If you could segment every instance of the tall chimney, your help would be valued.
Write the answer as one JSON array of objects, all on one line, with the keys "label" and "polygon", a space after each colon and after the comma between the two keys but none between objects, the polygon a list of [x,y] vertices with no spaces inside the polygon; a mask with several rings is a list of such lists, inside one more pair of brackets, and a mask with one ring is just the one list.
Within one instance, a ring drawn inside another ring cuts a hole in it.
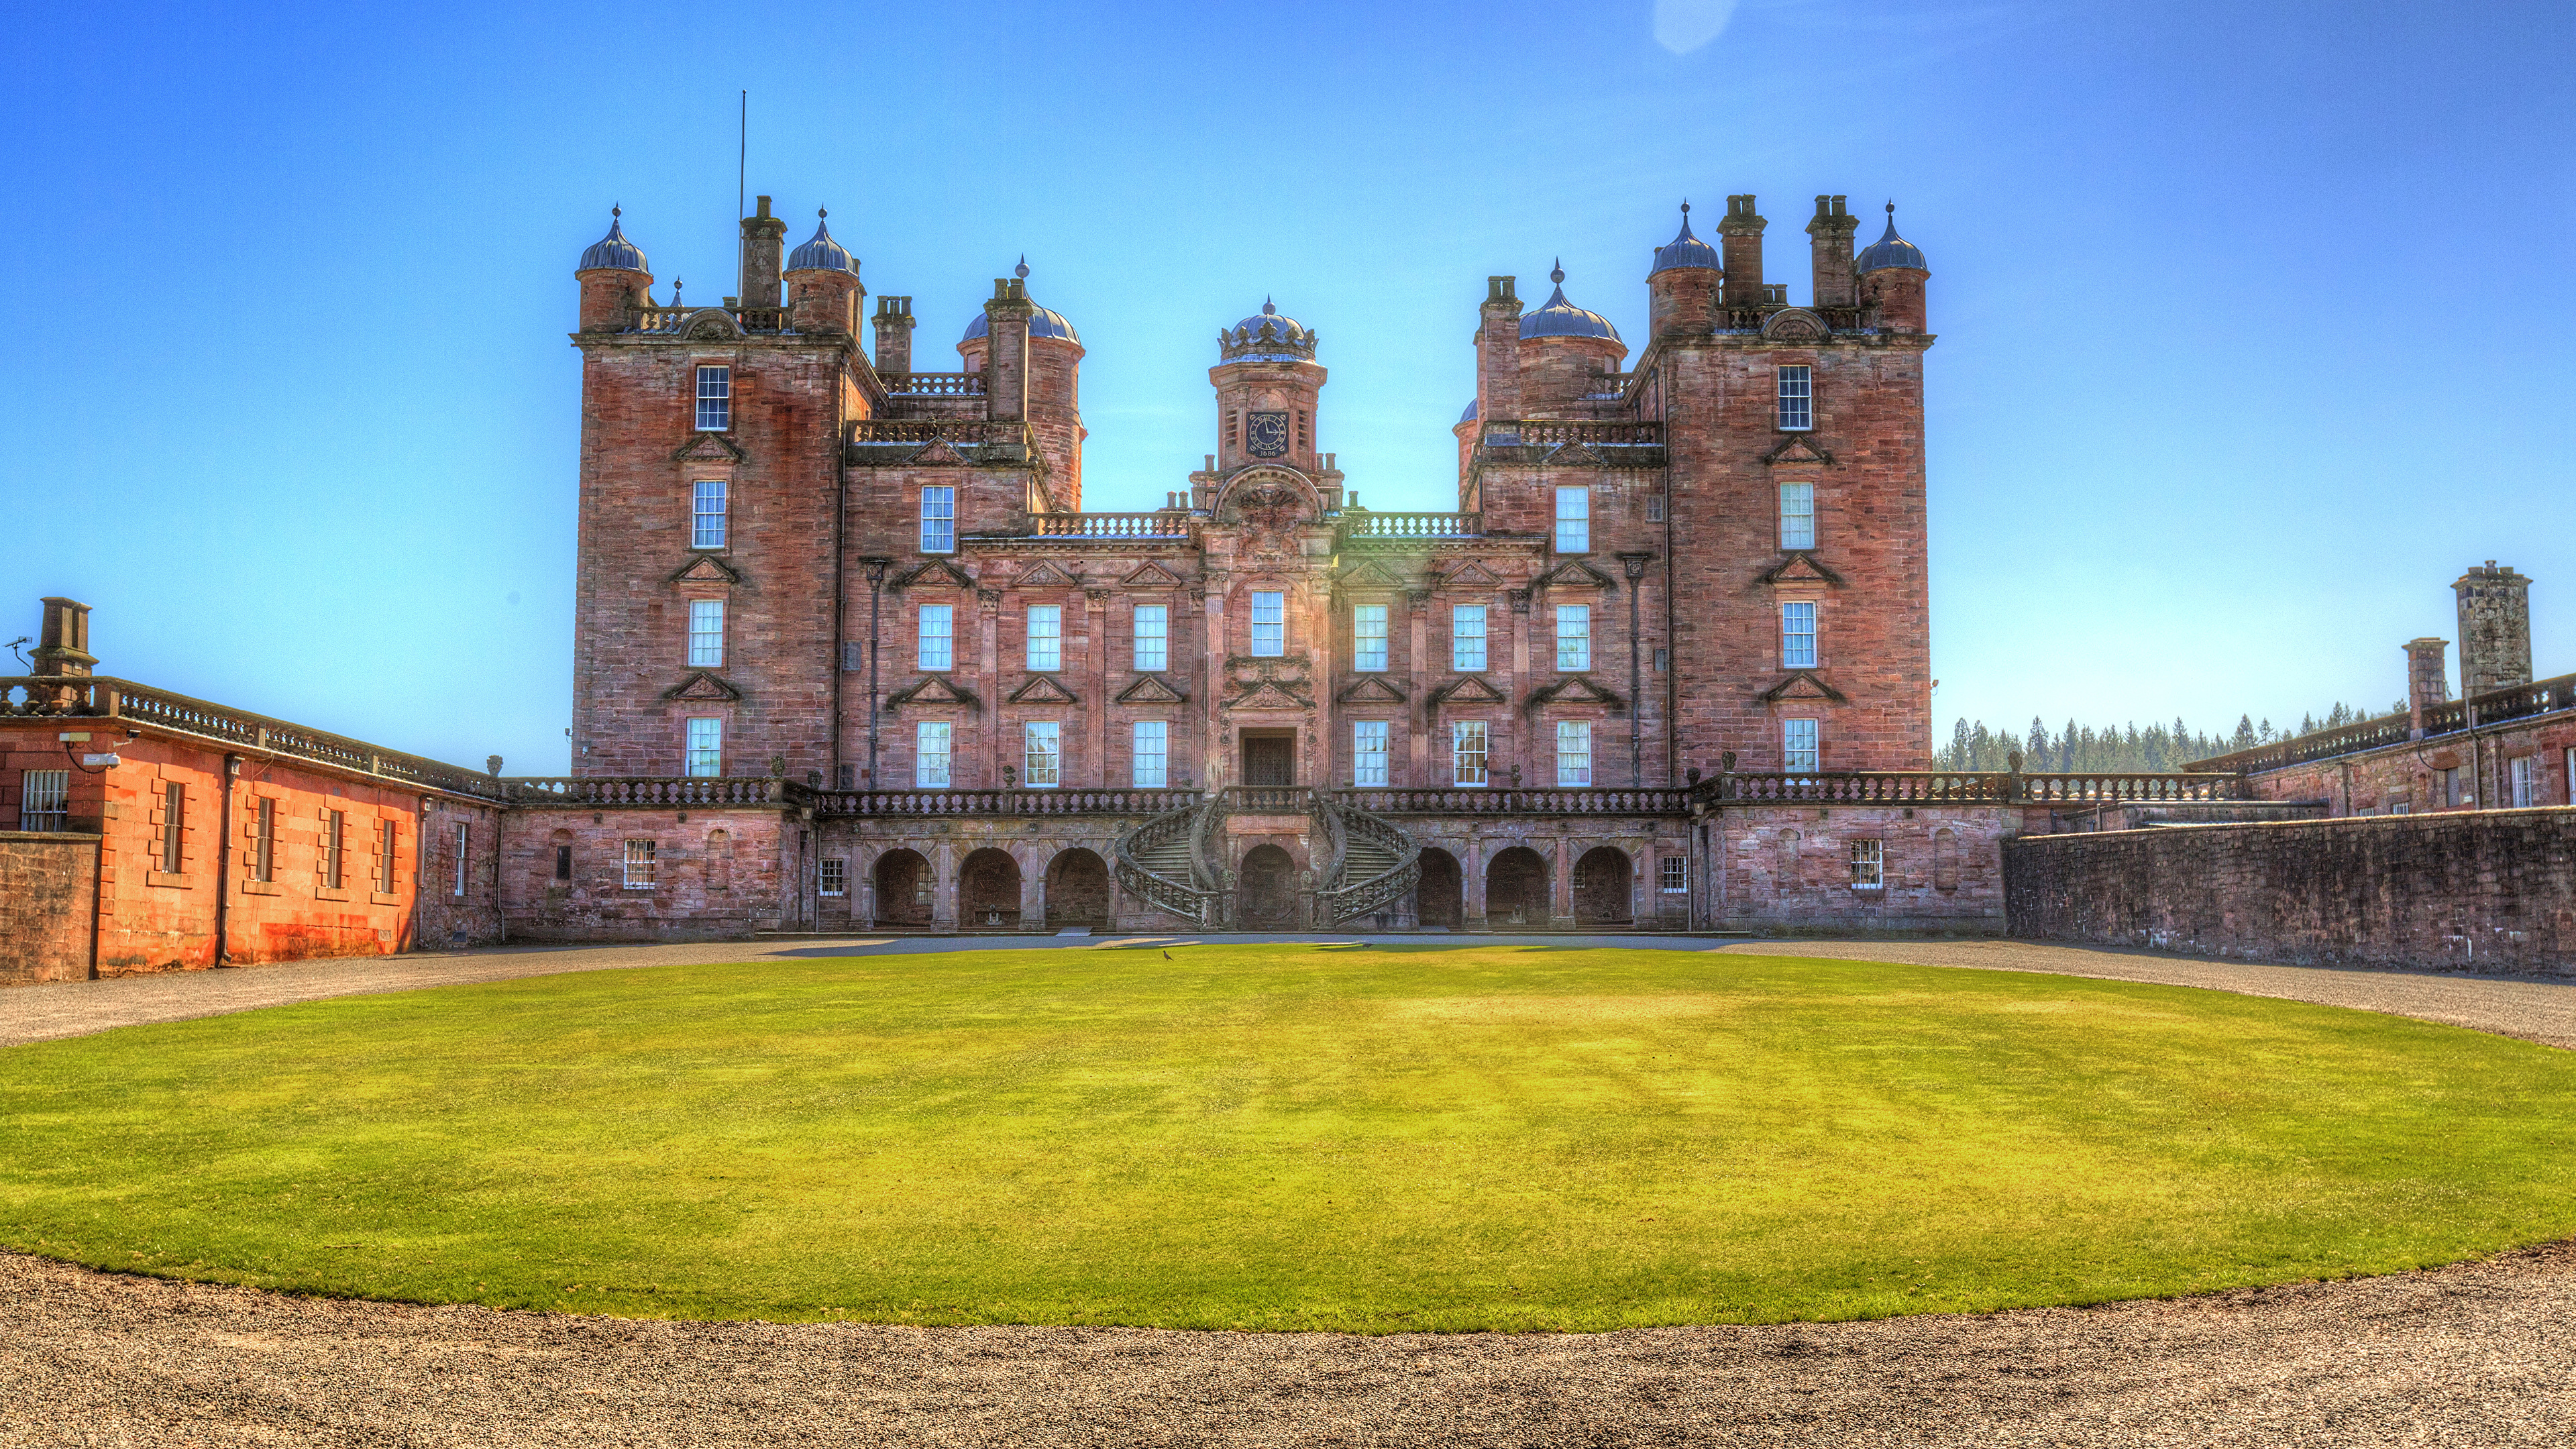
[{"label": "tall chimney", "polygon": [[1719,226],[1722,236],[1723,262],[1722,303],[1729,307],[1753,307],[1763,303],[1762,235],[1768,221],[1756,213],[1754,194],[1728,196],[1728,213]]},{"label": "tall chimney", "polygon": [[742,253],[741,305],[747,308],[776,308],[782,305],[781,283],[786,222],[771,215],[771,197],[757,197],[757,215],[741,219]]},{"label": "tall chimney", "polygon": [[1857,219],[1848,214],[1845,196],[1816,196],[1816,213],[1805,229],[1811,238],[1812,266],[1812,302],[1819,307],[1848,307],[1856,304],[1856,278],[1853,263]]},{"label": "tall chimney", "polygon": [[989,346],[986,356],[987,416],[996,420],[1025,420],[1028,412],[1029,374],[1028,327],[1036,308],[1026,294],[1024,261],[1016,277],[996,279],[993,299],[984,304],[988,322]]},{"label": "tall chimney", "polygon": [[1488,276],[1488,296],[1481,305],[1477,348],[1479,437],[1483,426],[1499,421],[1518,420],[1521,415],[1519,375],[1521,300],[1517,297],[1515,276]]},{"label": "tall chimney", "polygon": [[874,367],[879,374],[909,374],[912,370],[912,337],[915,321],[912,311],[912,298],[908,296],[881,296],[873,319],[876,345]]},{"label": "tall chimney", "polygon": [[2463,698],[2530,682],[2532,675],[2528,590],[2531,580],[2508,566],[2500,567],[2491,559],[2482,566],[2469,569],[2454,584],[2457,601]]},{"label": "tall chimney", "polygon": [[43,606],[39,645],[31,654],[33,674],[40,676],[88,677],[97,661],[88,651],[90,606],[67,598],[47,597],[40,600]]},{"label": "tall chimney", "polygon": [[2403,646],[2407,657],[2408,705],[2410,734],[2419,738],[2424,728],[2424,714],[2427,709],[2448,700],[2445,652],[2448,641],[2431,636],[2410,640]]}]

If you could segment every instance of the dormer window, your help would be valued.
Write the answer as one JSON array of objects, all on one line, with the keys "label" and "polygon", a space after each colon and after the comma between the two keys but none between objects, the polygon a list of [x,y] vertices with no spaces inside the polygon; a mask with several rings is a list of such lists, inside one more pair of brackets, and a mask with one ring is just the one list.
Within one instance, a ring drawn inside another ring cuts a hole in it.
[{"label": "dormer window", "polygon": [[696,370],[696,430],[701,431],[725,431],[730,429],[731,396],[730,367],[724,365],[699,365]]},{"label": "dormer window", "polygon": [[1801,431],[1813,429],[1811,367],[1804,365],[1777,367],[1777,427],[1785,431]]}]

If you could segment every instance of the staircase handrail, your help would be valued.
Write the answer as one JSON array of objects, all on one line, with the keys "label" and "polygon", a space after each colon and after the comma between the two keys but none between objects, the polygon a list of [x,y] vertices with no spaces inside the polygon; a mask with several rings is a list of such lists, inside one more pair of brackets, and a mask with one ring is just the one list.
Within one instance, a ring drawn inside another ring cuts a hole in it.
[{"label": "staircase handrail", "polygon": [[1203,888],[1197,881],[1183,882],[1155,873],[1137,858],[1136,851],[1164,843],[1178,835],[1191,835],[1193,844],[1193,871],[1196,875],[1195,834],[1200,819],[1213,808],[1212,803],[1194,802],[1150,818],[1113,842],[1114,869],[1120,885],[1155,907],[1190,920],[1204,930],[1215,927],[1211,907],[1219,894]]},{"label": "staircase handrail", "polygon": [[1394,867],[1368,879],[1318,893],[1327,922],[1332,926],[1357,916],[1373,913],[1416,889],[1420,874],[1420,846],[1408,833],[1394,823],[1326,797],[1324,809],[1342,818],[1338,823],[1344,831],[1360,834],[1389,849],[1398,862]]}]

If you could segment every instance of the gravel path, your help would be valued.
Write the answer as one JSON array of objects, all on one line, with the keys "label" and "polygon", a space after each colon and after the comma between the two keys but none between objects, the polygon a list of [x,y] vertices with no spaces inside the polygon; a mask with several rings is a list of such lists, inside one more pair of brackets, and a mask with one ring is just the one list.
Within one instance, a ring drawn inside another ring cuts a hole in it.
[{"label": "gravel path", "polygon": [[[1850,1324],[1656,1329],[1597,1335],[1338,1336],[1103,1330],[672,1323],[322,1300],[99,1273],[0,1253],[0,1445],[1082,1445],[1373,1446],[1960,1445],[2564,1445],[2576,1441],[2576,1243],[2424,1272],[2158,1301]],[[478,952],[73,984],[0,992],[0,1046],[350,993],[657,964],[1022,945],[1094,949],[1136,938],[850,941]],[[1787,953],[2158,981],[2387,1011],[2576,1047],[2576,982],[2280,967],[2008,942],[1776,942],[1546,937],[1543,944]]]}]

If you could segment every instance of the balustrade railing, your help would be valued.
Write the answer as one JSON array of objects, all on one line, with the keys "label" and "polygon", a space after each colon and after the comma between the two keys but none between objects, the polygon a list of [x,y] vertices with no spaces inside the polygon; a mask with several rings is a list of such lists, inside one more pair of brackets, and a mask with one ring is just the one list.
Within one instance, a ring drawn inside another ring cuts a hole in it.
[{"label": "balustrade railing", "polygon": [[877,790],[801,790],[800,794],[810,802],[818,815],[886,817],[923,816],[975,816],[1156,815],[1199,802],[1201,795],[1196,789],[1152,788],[1094,789],[1060,788]]},{"label": "balustrade railing", "polygon": [[679,335],[689,318],[708,311],[722,312],[732,317],[745,332],[772,333],[787,331],[788,310],[781,307],[655,307],[632,308],[629,332],[664,335]]},{"label": "balustrade railing", "polygon": [[1344,535],[1351,538],[1469,538],[1482,536],[1482,512],[1387,512],[1361,511],[1344,515]]},{"label": "balustrade railing", "polygon": [[1342,921],[1384,910],[1414,890],[1420,878],[1420,846],[1406,831],[1368,812],[1342,803],[1338,798],[1328,798],[1323,816],[1338,836],[1335,866],[1337,871],[1347,856],[1347,842],[1354,838],[1366,840],[1390,852],[1397,862],[1390,869],[1360,881],[1318,893],[1326,924],[1337,925]]},{"label": "balustrade railing", "polygon": [[1523,419],[1494,421],[1484,424],[1480,436],[1483,447],[1551,447],[1569,444],[1617,447],[1662,446],[1664,439],[1662,423]]},{"label": "balustrade railing", "polygon": [[1670,815],[1690,813],[1689,789],[1548,788],[1451,788],[1423,789],[1389,788],[1343,788],[1332,791],[1332,798],[1341,805],[1376,814],[1553,815]]},{"label": "balustrade railing", "polygon": [[[2401,744],[2413,737],[2409,714],[2399,713],[2195,762],[2202,769],[2253,773]],[[2427,739],[2467,730],[2555,712],[2576,708],[2576,674],[2488,691],[2473,697],[2427,705],[2422,712],[2422,736]]]},{"label": "balustrade railing", "polygon": [[1636,374],[1629,372],[1596,375],[1587,381],[1587,389],[1583,395],[1584,401],[1608,401],[1620,399],[1634,380]]},{"label": "balustrade railing", "polygon": [[1120,885],[1150,904],[1206,929],[1221,924],[1221,893],[1199,888],[1194,881],[1180,881],[1156,874],[1142,863],[1137,854],[1179,840],[1189,840],[1195,849],[1200,826],[1213,812],[1195,800],[1154,817],[1113,842],[1113,870]]},{"label": "balustrade railing", "polygon": [[1182,511],[1114,512],[1046,513],[1032,515],[1036,536],[1111,539],[1134,538],[1178,538],[1187,536],[1187,513]]},{"label": "balustrade railing", "polygon": [[1934,772],[1733,773],[1704,781],[1689,792],[1705,801],[1729,804],[1796,804],[2107,803],[2208,801],[2250,798],[2240,775],[2210,773],[2083,772],[2079,773]]},{"label": "balustrade railing", "polygon": [[940,372],[880,373],[879,380],[889,395],[903,397],[938,396],[979,396],[985,393],[985,374],[978,372]]},{"label": "balustrade railing", "polygon": [[1026,444],[1029,432],[1022,422],[980,419],[863,419],[850,424],[852,444],[949,442],[954,445]]},{"label": "balustrade railing", "polygon": [[1237,786],[1225,786],[1221,792],[1222,805],[1226,810],[1260,813],[1305,812],[1311,809],[1314,791],[1306,787],[1262,786]]},{"label": "balustrade railing", "polygon": [[810,792],[775,777],[680,776],[674,777],[605,776],[601,777],[505,777],[497,782],[503,803],[521,807],[637,808],[664,809],[782,805]]}]

